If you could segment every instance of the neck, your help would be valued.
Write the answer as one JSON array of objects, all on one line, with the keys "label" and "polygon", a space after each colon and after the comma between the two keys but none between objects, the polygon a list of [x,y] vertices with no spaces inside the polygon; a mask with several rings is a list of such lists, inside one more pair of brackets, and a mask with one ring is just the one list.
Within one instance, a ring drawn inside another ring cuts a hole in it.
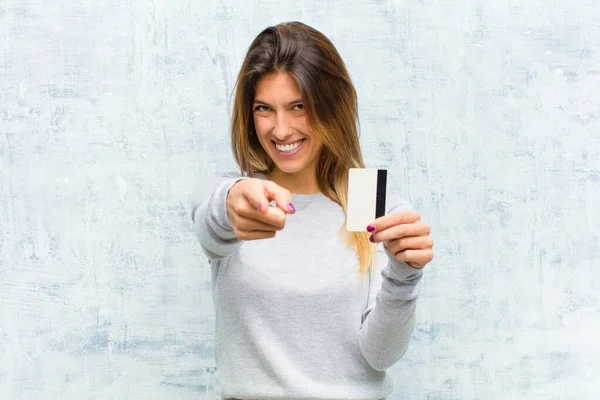
[{"label": "neck", "polygon": [[312,194],[319,193],[320,189],[316,177],[316,171],[307,170],[294,173],[286,173],[275,167],[271,173],[265,175],[266,178],[285,188],[294,194]]}]

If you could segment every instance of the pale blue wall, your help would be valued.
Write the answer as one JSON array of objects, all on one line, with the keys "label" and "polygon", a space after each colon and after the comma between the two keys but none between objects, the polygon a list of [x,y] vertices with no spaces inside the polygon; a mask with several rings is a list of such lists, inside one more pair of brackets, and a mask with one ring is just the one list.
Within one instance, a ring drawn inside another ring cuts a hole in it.
[{"label": "pale blue wall", "polygon": [[397,388],[391,399],[593,399],[600,391],[600,9],[598,0],[297,1],[283,5],[278,1],[41,1],[1,0],[0,15],[0,399],[210,399],[213,379],[212,342],[213,315],[207,266],[195,238],[186,208],[187,197],[196,179],[234,166],[228,144],[229,96],[246,47],[262,27],[286,20],[301,20],[326,33],[338,47],[358,88],[365,157],[369,166],[390,168],[393,192],[407,196],[433,227],[438,258],[425,271],[415,339],[405,358],[391,371]]}]

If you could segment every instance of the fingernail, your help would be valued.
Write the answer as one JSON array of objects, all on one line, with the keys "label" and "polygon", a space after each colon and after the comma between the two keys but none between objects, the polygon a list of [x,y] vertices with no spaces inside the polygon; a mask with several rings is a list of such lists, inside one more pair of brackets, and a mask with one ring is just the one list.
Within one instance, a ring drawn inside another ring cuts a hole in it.
[{"label": "fingernail", "polygon": [[292,203],[288,203],[287,206],[288,210],[291,211],[295,211],[295,209]]},{"label": "fingernail", "polygon": [[369,240],[373,243],[375,243],[375,241],[373,236],[372,234],[369,238]]},{"label": "fingernail", "polygon": [[371,225],[368,225],[367,227],[367,231],[369,232],[373,232],[375,230],[375,226]]},{"label": "fingernail", "polygon": [[259,204],[258,207],[258,211],[261,212],[262,210],[262,204]]}]

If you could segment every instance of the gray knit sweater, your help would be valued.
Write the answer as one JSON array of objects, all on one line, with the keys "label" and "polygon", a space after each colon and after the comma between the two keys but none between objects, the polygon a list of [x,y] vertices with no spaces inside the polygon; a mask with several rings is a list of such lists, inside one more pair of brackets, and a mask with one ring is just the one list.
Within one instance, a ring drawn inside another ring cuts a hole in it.
[{"label": "gray knit sweater", "polygon": [[[305,195],[292,194],[296,214],[287,215],[285,228],[272,239],[241,241],[235,237],[226,209],[226,195],[236,180],[248,178],[233,174],[227,174],[202,185],[190,198],[190,208],[201,248],[208,258],[212,273],[212,290],[216,315],[215,339],[216,393],[224,399],[383,399],[392,392],[392,383],[386,372],[406,352],[415,324],[415,308],[422,271],[399,262],[378,243],[376,267],[362,281],[357,271],[358,258],[355,252],[344,245],[339,237],[338,231],[344,219],[343,209],[321,193]],[[387,212],[409,209],[409,205],[403,201],[395,201]]]}]

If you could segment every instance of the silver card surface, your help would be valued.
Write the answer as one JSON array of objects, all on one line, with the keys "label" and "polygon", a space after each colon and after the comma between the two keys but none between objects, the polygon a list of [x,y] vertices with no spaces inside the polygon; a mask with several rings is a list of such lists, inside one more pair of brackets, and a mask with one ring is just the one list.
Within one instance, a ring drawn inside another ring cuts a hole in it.
[{"label": "silver card surface", "polygon": [[348,193],[348,204],[347,231],[367,231],[366,226],[375,219],[385,215],[385,204],[387,184],[387,170],[383,169],[363,168],[352,168],[349,170]]}]

